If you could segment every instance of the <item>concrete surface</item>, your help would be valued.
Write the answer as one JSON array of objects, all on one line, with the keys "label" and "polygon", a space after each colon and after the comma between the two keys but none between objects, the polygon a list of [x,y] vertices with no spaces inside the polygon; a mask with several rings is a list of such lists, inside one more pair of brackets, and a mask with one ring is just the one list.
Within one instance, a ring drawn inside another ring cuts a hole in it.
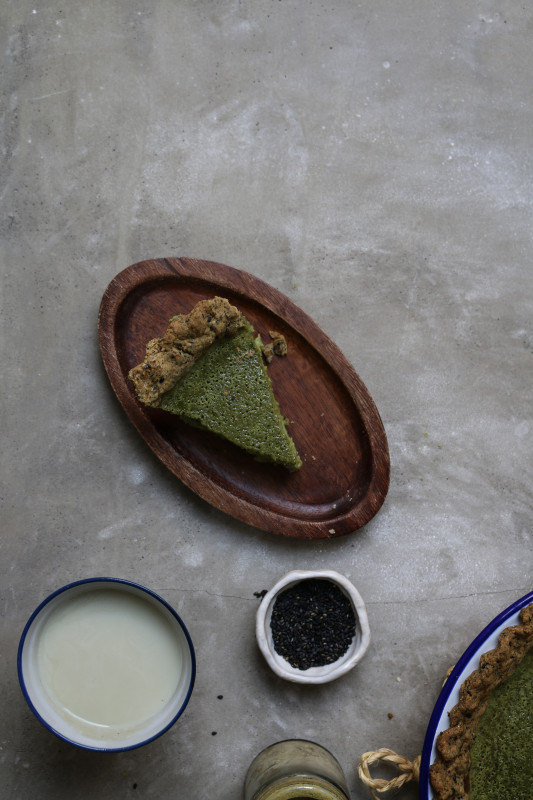
[{"label": "concrete surface", "polygon": [[[106,798],[239,799],[247,766],[265,745],[287,737],[308,737],[330,748],[346,771],[354,799],[371,796],[356,777],[360,753],[385,745],[410,758],[421,752],[425,730],[445,672],[492,617],[532,588],[532,366],[533,356],[532,137],[533,9],[518,0],[475,2],[238,0],[77,2],[5,0],[0,11],[2,121],[1,125],[2,407],[1,671],[3,708],[0,723],[1,796],[15,800]],[[390,445],[392,472],[389,496],[377,517],[362,531],[329,543],[286,540],[239,524],[188,492],[148,451],[114,398],[101,364],[95,332],[100,296],[115,274],[131,263],[156,256],[195,256],[246,269],[286,293],[327,331],[363,378],[383,417]],[[43,729],[25,705],[16,677],[16,651],[22,628],[35,606],[54,589],[71,580],[105,573],[148,585],[174,605],[189,626],[199,656],[196,688],[185,715],[165,737],[144,748],[116,757],[78,751]],[[255,593],[269,587],[289,568],[336,568],[352,579],[367,603],[373,639],[367,656],[354,672],[330,686],[305,688],[284,683],[269,672],[254,642]],[[414,786],[401,795],[416,798]]]}]

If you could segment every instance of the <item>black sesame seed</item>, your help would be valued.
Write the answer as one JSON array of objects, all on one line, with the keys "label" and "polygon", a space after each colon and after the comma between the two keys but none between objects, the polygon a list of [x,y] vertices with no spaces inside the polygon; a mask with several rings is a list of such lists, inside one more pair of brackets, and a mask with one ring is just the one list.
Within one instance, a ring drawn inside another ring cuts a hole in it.
[{"label": "black sesame seed", "polygon": [[271,628],[275,651],[288,661],[295,669],[306,670],[314,666],[322,666],[336,662],[347,650],[355,635],[356,623],[353,608],[349,599],[337,585],[326,579],[309,579],[300,582],[282,592],[275,601],[271,618]]}]

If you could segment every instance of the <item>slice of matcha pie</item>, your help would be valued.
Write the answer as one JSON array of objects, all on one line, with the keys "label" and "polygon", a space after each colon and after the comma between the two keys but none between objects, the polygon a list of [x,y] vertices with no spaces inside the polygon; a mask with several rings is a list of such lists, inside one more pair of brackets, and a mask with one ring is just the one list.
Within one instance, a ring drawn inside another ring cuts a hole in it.
[{"label": "slice of matcha pie", "polygon": [[292,439],[287,432],[287,420],[282,416],[263,357],[261,340],[243,314],[224,298],[217,297],[197,303],[190,313],[172,318],[163,337],[148,342],[144,360],[130,371],[129,376],[135,387],[139,400],[145,404],[180,416],[186,423],[209,431],[228,440],[261,461],[271,462],[293,471],[299,469],[302,463]]}]

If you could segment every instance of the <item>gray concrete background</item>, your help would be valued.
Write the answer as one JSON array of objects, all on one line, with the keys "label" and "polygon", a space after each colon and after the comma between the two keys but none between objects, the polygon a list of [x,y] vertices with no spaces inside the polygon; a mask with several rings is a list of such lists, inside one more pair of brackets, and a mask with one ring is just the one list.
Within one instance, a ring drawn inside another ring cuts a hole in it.
[{"label": "gray concrete background", "polygon": [[[0,11],[1,87],[2,456],[1,595],[2,612],[0,754],[2,798],[179,798],[231,800],[240,797],[246,768],[262,747],[286,737],[308,737],[330,748],[344,767],[354,797],[370,797],[355,773],[360,753],[385,745],[410,758],[421,752],[425,730],[445,672],[492,617],[532,588],[532,363],[533,359],[532,134],[533,10],[518,0],[476,2],[233,0],[49,2],[4,0]],[[100,361],[95,329],[101,295],[115,274],[133,262],[158,256],[189,256],[219,261],[252,272],[288,295],[321,325],[359,372],[378,406],[388,435],[392,467],[390,492],[380,514],[360,532],[329,543],[286,540],[234,521],[191,494],[152,456],[115,401]],[[189,626],[199,658],[196,688],[185,715],[163,739],[118,757],[85,753],[63,744],[38,724],[25,704],[16,677],[16,648],[26,618],[47,594],[68,581],[105,573],[148,585],[174,605]],[[354,582],[367,603],[373,638],[368,655],[352,674],[319,689],[284,683],[269,672],[255,645],[256,592],[271,586],[289,568],[337,568]]]}]

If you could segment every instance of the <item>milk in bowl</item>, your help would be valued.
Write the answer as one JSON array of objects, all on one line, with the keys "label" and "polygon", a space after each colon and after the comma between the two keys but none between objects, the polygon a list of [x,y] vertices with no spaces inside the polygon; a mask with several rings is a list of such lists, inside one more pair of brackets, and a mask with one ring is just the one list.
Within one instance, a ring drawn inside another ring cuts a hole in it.
[{"label": "milk in bowl", "polygon": [[144,744],[167,730],[183,712],[192,691],[195,673],[194,651],[190,637],[181,619],[167,603],[148,589],[119,579],[103,578],[77,582],[54,593],[34,612],[23,633],[19,649],[19,677],[22,689],[31,708],[39,719],[57,735],[82,747],[103,750],[124,750]]}]

